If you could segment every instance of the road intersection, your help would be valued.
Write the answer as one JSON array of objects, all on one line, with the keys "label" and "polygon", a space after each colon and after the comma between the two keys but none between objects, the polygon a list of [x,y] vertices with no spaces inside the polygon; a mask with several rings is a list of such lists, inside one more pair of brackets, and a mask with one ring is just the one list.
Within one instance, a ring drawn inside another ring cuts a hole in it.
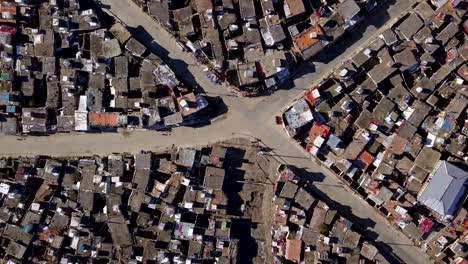
[{"label": "road intersection", "polygon": [[[402,0],[395,0],[384,9],[378,10],[365,21],[366,25],[357,28],[361,35],[355,40],[350,38],[339,43],[341,54],[332,54],[330,58],[324,58],[324,63],[314,63],[303,69],[294,81],[293,88],[280,90],[267,97],[249,98],[239,98],[234,96],[222,86],[213,84],[206,78],[206,74],[190,54],[182,51],[175,45],[174,39],[139,8],[128,0],[100,0],[109,13],[136,30],[143,30],[144,34],[138,34],[137,38],[148,46],[150,50],[159,55],[168,62],[177,74],[187,83],[200,86],[207,95],[221,97],[228,108],[227,117],[207,126],[198,128],[180,127],[175,129],[168,135],[154,131],[135,131],[127,133],[87,134],[60,134],[43,137],[29,138],[19,141],[15,136],[0,136],[1,156],[29,156],[34,155],[67,156],[104,155],[116,152],[127,152],[134,153],[144,150],[158,151],[175,146],[203,145],[234,137],[245,136],[257,139],[270,148],[273,154],[282,161],[299,169],[313,180],[315,191],[325,200],[339,209],[341,214],[356,223],[381,245],[386,247],[406,263],[430,263],[429,258],[414,245],[411,240],[387,225],[387,221],[364,201],[355,195],[337,178],[321,168],[309,158],[307,154],[290,140],[276,123],[274,117],[286,105],[299,96],[312,85],[322,79],[326,73],[343,62],[366,43],[374,39],[390,24],[409,8],[414,1]],[[383,17],[387,18],[382,22]]]}]

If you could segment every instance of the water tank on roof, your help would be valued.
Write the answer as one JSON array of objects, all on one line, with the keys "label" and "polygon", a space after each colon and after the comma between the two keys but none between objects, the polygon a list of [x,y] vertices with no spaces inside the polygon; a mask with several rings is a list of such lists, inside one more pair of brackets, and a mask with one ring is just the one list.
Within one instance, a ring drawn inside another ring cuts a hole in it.
[{"label": "water tank on roof", "polygon": [[230,26],[229,24],[229,30],[232,32],[237,31],[239,28],[239,26],[235,24],[231,24]]},{"label": "water tank on roof", "polygon": [[339,72],[340,77],[346,77],[347,76],[349,72],[348,69],[344,68]]},{"label": "water tank on roof", "polygon": [[245,26],[249,32],[250,31],[252,30],[250,22],[248,22],[245,24]]},{"label": "water tank on roof", "polygon": [[372,53],[372,51],[371,50],[366,48],[363,53],[368,57],[370,58]]}]

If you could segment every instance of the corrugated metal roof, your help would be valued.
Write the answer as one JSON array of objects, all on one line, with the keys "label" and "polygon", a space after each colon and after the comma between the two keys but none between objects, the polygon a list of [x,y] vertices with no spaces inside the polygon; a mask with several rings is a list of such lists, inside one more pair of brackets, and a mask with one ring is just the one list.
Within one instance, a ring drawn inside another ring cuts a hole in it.
[{"label": "corrugated metal roof", "polygon": [[448,162],[444,161],[439,164],[439,165],[433,176],[429,179],[429,183],[418,199],[418,201],[439,214],[444,217],[446,216],[453,215],[456,211],[459,200],[464,194],[466,181],[468,177],[468,173],[460,168]]},{"label": "corrugated metal roof", "polygon": [[115,127],[119,125],[119,114],[117,113],[105,113],[101,112],[97,113],[93,112],[88,114],[89,122],[90,124],[95,125],[109,126],[113,126]]}]

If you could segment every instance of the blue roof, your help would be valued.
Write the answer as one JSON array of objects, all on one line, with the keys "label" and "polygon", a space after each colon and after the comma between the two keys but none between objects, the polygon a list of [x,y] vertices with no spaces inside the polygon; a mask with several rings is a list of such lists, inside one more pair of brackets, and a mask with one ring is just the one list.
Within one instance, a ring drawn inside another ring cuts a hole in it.
[{"label": "blue roof", "polygon": [[14,105],[9,105],[6,107],[6,111],[9,113],[15,113],[16,111],[16,106]]},{"label": "blue roof", "polygon": [[423,191],[418,199],[419,202],[444,217],[449,216],[453,216],[457,211],[460,199],[464,196],[466,187],[465,184],[468,177],[468,172],[446,161],[442,161],[431,178],[430,178],[427,186]]},{"label": "blue roof", "polygon": [[0,101],[9,101],[10,97],[10,94],[8,93],[0,93]]}]

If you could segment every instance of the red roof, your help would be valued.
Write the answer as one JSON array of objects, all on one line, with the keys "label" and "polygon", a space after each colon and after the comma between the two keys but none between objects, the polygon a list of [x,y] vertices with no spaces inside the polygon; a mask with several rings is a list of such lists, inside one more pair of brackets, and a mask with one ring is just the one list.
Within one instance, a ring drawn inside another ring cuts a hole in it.
[{"label": "red roof", "polygon": [[39,240],[46,241],[48,241],[50,237],[53,237],[59,235],[59,234],[58,230],[54,228],[51,228],[43,232],[39,233]]},{"label": "red roof", "polygon": [[372,163],[375,159],[375,157],[373,155],[366,151],[365,151],[359,156],[359,160],[360,160],[366,164],[365,169],[367,169]]},{"label": "red roof", "polygon": [[0,28],[0,32],[4,32],[12,34],[15,34],[17,32],[16,28],[4,25],[1,25]]},{"label": "red roof", "polygon": [[400,214],[396,211],[396,207],[398,204],[398,202],[390,200],[384,203],[383,206],[392,216],[395,222],[398,222],[402,219],[402,215]]},{"label": "red roof", "polygon": [[318,122],[314,122],[313,126],[312,127],[309,131],[309,134],[310,136],[307,143],[311,145],[309,146],[308,144],[307,148],[307,151],[309,151],[312,147],[313,144],[317,137],[318,138],[320,136],[323,138],[327,138],[329,134],[331,128]]},{"label": "red roof", "polygon": [[315,87],[313,87],[308,91],[304,94],[304,99],[309,102],[312,106],[314,106],[317,100],[318,99],[313,96],[313,91],[318,88],[314,86]]},{"label": "red roof", "polygon": [[424,220],[418,226],[421,231],[425,234],[429,232],[432,228],[434,224],[434,223],[431,219],[427,218],[424,218]]},{"label": "red roof", "polygon": [[17,11],[16,5],[12,3],[4,2],[5,3],[0,3],[0,11],[1,15],[0,18],[0,22],[14,23],[16,22],[16,18],[14,16],[16,15]]},{"label": "red roof", "polygon": [[301,52],[306,49],[310,47],[316,43],[320,41],[321,40],[317,37],[312,38],[311,35],[313,33],[317,33],[317,35],[323,35],[324,33],[320,26],[318,25],[314,25],[312,26],[301,33],[294,37],[294,42],[297,48]]},{"label": "red roof", "polygon": [[326,125],[324,125],[318,122],[314,122],[313,126],[312,127],[309,131],[309,135],[315,137],[316,137],[320,136],[324,138],[328,137],[330,131],[330,127]]},{"label": "red roof", "polygon": [[0,12],[4,12],[9,13],[16,14],[16,5],[12,3],[6,2],[2,2],[4,3],[0,3]]},{"label": "red roof", "polygon": [[88,114],[89,122],[92,126],[93,125],[112,126],[115,127],[119,125],[118,119],[120,114],[116,113],[98,113],[92,112]]}]

